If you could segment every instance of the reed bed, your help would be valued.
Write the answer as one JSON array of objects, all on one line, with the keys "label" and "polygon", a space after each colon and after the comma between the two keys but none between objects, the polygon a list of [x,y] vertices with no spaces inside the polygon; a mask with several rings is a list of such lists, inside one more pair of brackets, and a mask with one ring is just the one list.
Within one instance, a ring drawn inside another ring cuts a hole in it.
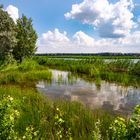
[{"label": "reed bed", "polygon": [[119,59],[108,61],[103,60],[105,59],[88,59],[82,60],[84,59],[73,60],[69,60],[53,58],[48,58],[44,56],[37,56],[33,59],[39,64],[45,66],[47,66],[53,69],[66,70],[71,72],[75,74],[83,74],[90,78],[94,79],[97,83],[102,80],[106,80],[106,81],[119,83],[123,85],[129,86],[130,85],[137,86],[135,87],[140,86],[140,82],[139,78],[140,74],[140,61],[139,61],[136,63],[135,63],[131,60],[127,59],[121,60],[123,59]]}]

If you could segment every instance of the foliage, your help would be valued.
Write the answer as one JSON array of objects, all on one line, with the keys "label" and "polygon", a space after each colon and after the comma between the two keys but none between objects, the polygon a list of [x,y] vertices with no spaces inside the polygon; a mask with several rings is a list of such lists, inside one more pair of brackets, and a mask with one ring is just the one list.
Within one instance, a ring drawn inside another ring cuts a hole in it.
[{"label": "foliage", "polygon": [[12,59],[12,51],[17,42],[16,37],[16,26],[12,18],[9,17],[8,13],[1,8],[0,9],[0,59],[4,61],[6,61],[6,63],[10,63],[10,62]]},{"label": "foliage", "polygon": [[19,102],[18,102],[10,96],[6,96],[8,97],[4,97],[0,102],[0,125],[1,123],[0,128],[0,139],[5,140],[16,140],[20,139],[22,140],[22,139],[31,140],[35,139],[38,135],[39,131],[35,131],[33,126],[30,126],[26,127],[26,130],[24,135],[21,139],[20,137],[18,133],[15,128],[16,128],[16,124],[17,120],[21,115],[19,111],[15,109],[18,104],[19,107]]},{"label": "foliage", "polygon": [[126,123],[124,118],[118,117],[114,120],[114,121],[109,128],[109,131],[110,135],[109,133],[110,139],[115,140],[123,140],[121,139],[125,140],[124,139],[126,135],[126,124],[124,123]]},{"label": "foliage", "polygon": [[110,135],[109,139],[114,140],[139,140],[140,138],[140,105],[137,105],[134,110],[134,111],[131,116],[128,120],[128,123],[124,118],[118,117],[116,118],[109,128],[109,137]]},{"label": "foliage", "polygon": [[30,17],[29,20],[26,16],[22,15],[22,17],[18,19],[16,25],[13,20],[10,16],[9,16],[7,12],[3,10],[2,5],[0,8],[0,60],[6,65],[13,62],[15,58],[18,62],[22,62],[23,58],[27,57],[31,57],[35,52],[36,50],[36,46],[35,46],[37,38],[37,35],[34,29],[33,30],[32,20]]},{"label": "foliage", "polygon": [[26,130],[24,136],[21,138],[24,140],[38,140],[38,137],[39,131],[36,131],[33,126],[28,126],[30,127],[26,127]]},{"label": "foliage", "polygon": [[4,99],[0,101],[0,125],[1,123],[0,128],[0,138],[3,139],[12,140],[16,140],[17,138],[17,134],[14,129],[16,121],[16,120],[19,116],[19,111],[18,111],[15,109],[14,109],[16,105],[16,100],[15,102],[11,96],[7,96],[9,97],[4,97]]},{"label": "foliage", "polygon": [[131,140],[139,140],[140,138],[140,105],[138,105],[136,106],[131,118],[130,119],[128,123],[128,133],[127,137]]},{"label": "foliage", "polygon": [[27,57],[30,57],[35,53],[36,49],[36,45],[37,35],[34,29],[33,30],[32,20],[30,17],[29,20],[26,16],[22,15],[22,17],[17,20],[17,35],[16,37],[18,41],[17,40],[17,45],[14,47],[13,52],[14,57],[17,61],[22,62],[23,59]]}]

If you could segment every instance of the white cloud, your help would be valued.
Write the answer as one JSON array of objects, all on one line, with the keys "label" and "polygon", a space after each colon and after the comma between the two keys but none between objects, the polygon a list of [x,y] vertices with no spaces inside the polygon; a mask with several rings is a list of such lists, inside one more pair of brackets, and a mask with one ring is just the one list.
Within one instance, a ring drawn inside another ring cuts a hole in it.
[{"label": "white cloud", "polygon": [[74,41],[74,42],[80,46],[83,46],[81,45],[86,46],[93,46],[94,44],[94,39],[83,32],[81,31],[79,31],[75,33],[73,37]]},{"label": "white cloud", "polygon": [[46,33],[42,34],[42,35],[38,40],[37,44],[38,48],[38,53],[89,53],[108,52],[120,52],[125,53],[129,52],[131,53],[133,52],[140,53],[140,31],[137,31],[122,38],[101,38],[97,39],[90,36],[81,31],[76,32],[72,37],[73,38],[68,38],[66,32],[61,33],[58,29],[53,30],[55,31],[49,31]]},{"label": "white cloud", "polygon": [[132,20],[133,16],[132,10],[134,7],[133,1],[131,0],[121,0],[113,4],[114,3],[109,3],[109,1],[107,0],[85,0],[81,3],[72,5],[72,10],[64,15],[68,19],[76,19],[82,21],[85,25],[85,23],[97,28],[101,37],[114,38],[124,37],[125,36],[129,34],[132,28],[133,29],[136,25],[136,23]]},{"label": "white cloud", "polygon": [[48,31],[47,33],[43,33],[42,36],[43,41],[47,41],[46,40],[50,42],[56,42],[54,41],[61,42],[65,42],[69,41],[68,37],[66,35],[68,34],[65,32],[61,33],[59,30],[59,29],[56,28],[54,31]]},{"label": "white cloud", "polygon": [[67,36],[67,34],[64,30],[64,32],[60,32],[59,29],[55,28],[57,29],[54,29],[54,31],[47,31],[47,32],[42,34],[40,38],[39,38],[37,42],[37,46],[39,46],[38,48],[38,52],[45,53],[47,51],[54,52],[58,52],[60,53],[64,51],[66,47],[67,50],[67,47],[71,45],[71,42]]},{"label": "white cloud", "polygon": [[18,8],[12,5],[9,5],[6,9],[6,10],[10,16],[14,21],[16,24],[16,21],[19,17]]},{"label": "white cloud", "polygon": [[37,44],[39,44],[41,46],[51,46],[59,49],[59,45],[61,48],[61,46],[65,47],[65,45],[70,43],[70,41],[68,37],[67,38],[67,33],[65,31],[62,33],[58,30],[60,29],[55,28],[57,29],[54,29],[54,31],[47,31],[47,32],[42,34],[42,36],[38,39]]}]

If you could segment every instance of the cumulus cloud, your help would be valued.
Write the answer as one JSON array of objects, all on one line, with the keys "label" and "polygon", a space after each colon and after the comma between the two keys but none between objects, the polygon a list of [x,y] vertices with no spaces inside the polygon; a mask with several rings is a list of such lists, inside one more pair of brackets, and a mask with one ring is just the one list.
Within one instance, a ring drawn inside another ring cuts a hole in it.
[{"label": "cumulus cloud", "polygon": [[44,32],[40,38],[39,38],[37,43],[38,49],[37,53],[90,53],[109,52],[114,52],[131,53],[133,52],[140,53],[140,31],[137,31],[122,38],[101,38],[95,39],[97,38],[92,37],[81,31],[76,32],[71,38],[68,37],[66,32],[60,32],[59,29],[55,29],[54,31],[49,31],[45,33]]},{"label": "cumulus cloud", "polygon": [[47,31],[47,32],[42,34],[40,38],[38,39],[37,44],[38,48],[38,52],[45,53],[46,51],[53,52],[61,53],[62,52],[66,49],[66,51],[68,46],[73,47],[71,46],[71,42],[70,40],[67,36],[67,32],[63,31],[65,32],[60,32],[59,29],[55,28],[57,29],[54,29],[54,31]]},{"label": "cumulus cloud", "polygon": [[77,45],[82,46],[80,45],[87,46],[93,46],[94,44],[94,38],[93,38],[89,36],[83,32],[81,31],[76,32],[73,36],[73,40],[74,38],[73,43],[74,41]]},{"label": "cumulus cloud", "polygon": [[6,9],[6,10],[10,16],[14,21],[16,24],[16,22],[19,17],[18,8],[12,5],[9,5]]},{"label": "cumulus cloud", "polygon": [[113,4],[114,3],[109,3],[109,1],[107,0],[85,0],[81,3],[72,5],[72,10],[64,15],[68,19],[76,19],[81,21],[82,23],[91,25],[94,27],[96,27],[99,32],[99,34],[101,37],[112,38],[118,38],[126,36],[130,33],[131,29],[133,29],[136,25],[136,23],[132,20],[134,15],[133,16],[132,10],[134,7],[133,1],[131,0],[121,0]]},{"label": "cumulus cloud", "polygon": [[47,41],[46,40],[50,42],[56,42],[54,41],[61,42],[65,42],[69,41],[68,36],[67,38],[67,34],[65,31],[62,33],[59,31],[60,30],[56,28],[54,31],[49,31],[45,33],[42,34],[42,37],[43,41]]}]

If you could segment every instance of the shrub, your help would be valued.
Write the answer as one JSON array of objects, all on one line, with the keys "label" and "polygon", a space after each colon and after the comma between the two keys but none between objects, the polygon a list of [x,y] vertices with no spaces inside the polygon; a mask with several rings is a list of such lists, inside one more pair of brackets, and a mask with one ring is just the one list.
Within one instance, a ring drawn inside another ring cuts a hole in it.
[{"label": "shrub", "polygon": [[128,123],[128,137],[127,135],[128,139],[133,140],[139,140],[140,138],[140,105],[138,105],[136,106],[131,118],[130,119]]},{"label": "shrub", "polygon": [[139,140],[140,138],[140,105],[137,105],[134,110],[133,114],[132,115],[128,121],[128,123],[124,118],[118,117],[116,118],[109,128],[109,139],[114,140]]},{"label": "shrub", "polygon": [[126,136],[126,131],[127,133],[126,128],[126,122],[124,118],[118,117],[114,120],[114,121],[109,128],[109,133],[110,139],[115,140],[124,140],[124,139]]}]

